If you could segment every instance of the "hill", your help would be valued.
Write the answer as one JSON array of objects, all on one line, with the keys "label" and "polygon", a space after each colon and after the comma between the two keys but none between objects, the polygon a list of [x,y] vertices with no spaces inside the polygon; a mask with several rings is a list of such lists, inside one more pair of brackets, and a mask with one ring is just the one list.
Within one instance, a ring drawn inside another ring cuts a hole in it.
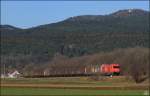
[{"label": "hill", "polygon": [[28,64],[29,62],[33,62],[37,64],[49,61],[55,54],[59,53],[66,56],[71,57],[75,57],[82,56],[88,54],[94,54],[98,52],[108,52],[114,49],[119,48],[130,48],[138,46],[148,48],[149,46],[149,12],[144,10],[136,9],[130,9],[126,10],[120,10],[116,12],[105,15],[87,15],[71,17],[63,21],[55,23],[43,25],[26,29],[17,28],[10,25],[1,25],[1,55],[2,59],[1,64],[13,65],[14,67],[19,66],[16,64]]}]

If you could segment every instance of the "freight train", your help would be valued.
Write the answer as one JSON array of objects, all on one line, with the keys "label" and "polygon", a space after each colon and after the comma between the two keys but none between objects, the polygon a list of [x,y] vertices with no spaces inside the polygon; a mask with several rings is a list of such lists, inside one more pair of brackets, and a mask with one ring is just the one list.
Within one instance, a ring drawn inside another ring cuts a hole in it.
[{"label": "freight train", "polygon": [[54,68],[49,68],[43,72],[40,72],[40,74],[35,74],[28,76],[24,76],[27,77],[36,77],[34,78],[39,77],[70,77],[85,76],[99,75],[108,76],[120,75],[121,70],[120,68],[120,64],[103,64],[99,65],[101,64],[97,65],[99,64],[95,65],[91,64],[92,65],[82,66],[70,66],[72,67],[64,66],[58,66]]}]

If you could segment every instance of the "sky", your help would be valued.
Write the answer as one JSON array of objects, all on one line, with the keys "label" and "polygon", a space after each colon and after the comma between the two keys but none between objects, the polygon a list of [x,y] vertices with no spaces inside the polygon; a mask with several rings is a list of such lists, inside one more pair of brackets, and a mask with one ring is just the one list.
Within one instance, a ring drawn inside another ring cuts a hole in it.
[{"label": "sky", "polygon": [[148,12],[149,8],[149,1],[1,1],[1,24],[8,24],[17,27],[23,28],[27,28],[34,27],[40,25],[53,23],[61,21],[66,19],[70,17],[81,15],[103,15],[112,13],[119,10],[126,9],[134,9],[132,8],[147,10]]}]

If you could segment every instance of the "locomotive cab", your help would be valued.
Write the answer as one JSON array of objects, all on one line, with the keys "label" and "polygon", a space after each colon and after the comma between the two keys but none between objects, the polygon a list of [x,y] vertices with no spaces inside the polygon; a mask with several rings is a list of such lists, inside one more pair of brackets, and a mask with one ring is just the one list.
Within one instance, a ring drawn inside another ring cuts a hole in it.
[{"label": "locomotive cab", "polygon": [[106,75],[119,75],[120,73],[120,65],[118,64],[102,64],[100,70],[101,74]]},{"label": "locomotive cab", "polygon": [[113,64],[109,65],[111,66],[111,71],[112,75],[119,75],[120,73],[120,65],[118,64]]}]

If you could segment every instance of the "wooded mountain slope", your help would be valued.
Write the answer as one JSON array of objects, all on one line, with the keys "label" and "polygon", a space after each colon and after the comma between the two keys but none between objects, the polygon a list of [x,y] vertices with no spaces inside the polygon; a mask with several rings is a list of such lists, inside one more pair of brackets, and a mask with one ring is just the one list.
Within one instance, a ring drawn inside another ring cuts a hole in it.
[{"label": "wooded mountain slope", "polygon": [[[57,57],[58,53],[62,55],[67,57],[82,58],[83,55],[95,59],[92,54],[102,52],[109,52],[115,49],[122,48],[132,48],[136,54],[136,47],[142,47],[140,53],[143,61],[139,64],[149,64],[147,63],[142,63],[148,61],[146,53],[144,50],[148,50],[149,46],[149,31],[150,33],[149,26],[149,12],[143,10],[137,9],[133,9],[131,10],[122,10],[106,15],[88,15],[72,17],[60,22],[49,24],[39,26],[31,28],[25,29],[17,28],[10,25],[1,25],[0,29],[1,35],[1,69],[4,69],[4,63],[7,70],[12,70],[13,68],[26,72],[30,70],[33,71],[39,69],[37,72],[43,68],[44,70],[49,63],[49,62],[53,61],[54,57]],[[105,57],[104,53],[101,58],[104,58],[104,63],[110,63],[107,57]],[[129,65],[136,61],[131,58]],[[126,64],[127,59],[123,59],[122,63]],[[97,62],[93,61],[92,64],[98,63],[102,63],[102,61]],[[117,58],[115,55],[111,55],[110,58]],[[119,62],[121,55],[118,58],[115,63]],[[89,62],[86,58],[83,62]],[[144,56],[142,55],[142,51],[144,51]],[[81,65],[86,63],[81,62],[80,61]],[[137,56],[134,54],[133,58]],[[126,55],[127,58],[130,54]],[[124,53],[118,53],[122,55]],[[126,50],[126,54],[128,53]]]},{"label": "wooded mountain slope", "polygon": [[1,54],[43,54],[41,55],[48,54],[46,55],[52,56],[57,52],[61,53],[68,56],[78,56],[86,54],[99,52],[102,51],[110,51],[114,49],[115,48],[122,48],[133,47],[137,46],[148,47],[149,37],[148,38],[149,32],[148,20],[149,12],[143,10],[137,9],[133,9],[130,13],[129,10],[121,10],[117,12],[107,15],[89,15],[72,17],[60,22],[56,23],[38,26],[33,28],[25,29],[21,29],[8,25],[1,25]]}]

